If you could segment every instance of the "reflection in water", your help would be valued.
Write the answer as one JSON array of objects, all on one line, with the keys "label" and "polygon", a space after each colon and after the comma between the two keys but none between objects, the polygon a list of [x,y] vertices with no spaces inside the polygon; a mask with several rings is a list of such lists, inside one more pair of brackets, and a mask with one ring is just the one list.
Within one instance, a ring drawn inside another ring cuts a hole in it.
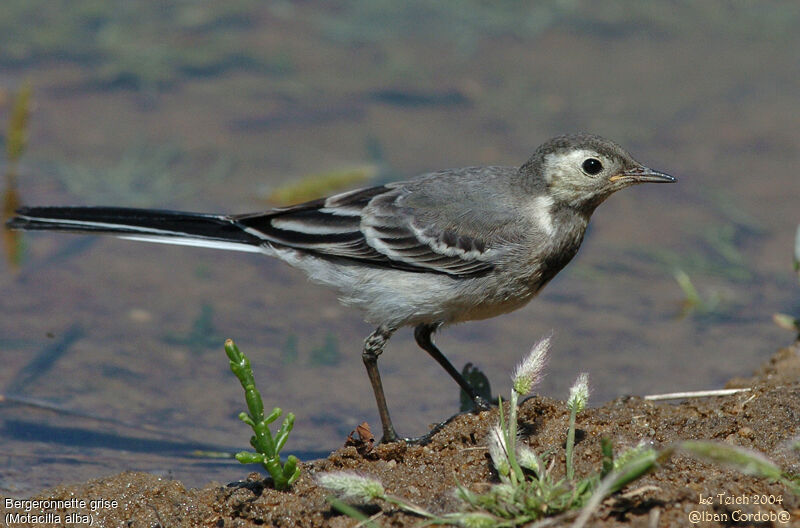
[{"label": "reflection in water", "polygon": [[[17,165],[27,145],[28,131],[28,125],[31,107],[32,89],[30,83],[25,83],[15,97],[10,116],[8,130],[6,136],[6,146],[8,163],[5,173],[5,186],[3,194],[1,219],[3,224],[9,219],[20,205],[20,201],[17,184]],[[21,259],[22,250],[21,233],[3,229],[3,240],[7,260],[14,271],[18,270]]]},{"label": "reflection in water", "polygon": [[[137,452],[150,454],[159,453],[164,455],[189,457],[194,451],[233,452],[236,448],[228,446],[222,446],[206,442],[199,442],[183,438],[163,439],[143,438],[126,434],[119,431],[99,431],[95,426],[58,426],[27,420],[8,419],[4,422],[0,432],[21,440],[44,443],[72,448],[94,448],[99,447],[128,452]],[[58,456],[57,452],[52,456]]]},{"label": "reflection in water", "polygon": [[[17,188],[16,179],[16,175],[13,169],[9,169],[5,175],[6,186],[3,192],[3,203],[0,221],[4,224],[13,214],[20,204],[19,194]],[[21,262],[22,248],[22,237],[21,232],[7,229],[2,229],[4,249],[7,260],[12,270],[17,271]]]},{"label": "reflection in water", "polygon": [[30,359],[27,364],[18,371],[14,377],[5,387],[6,394],[19,394],[33,391],[33,386],[52,369],[57,366],[59,360],[67,356],[74,344],[85,335],[85,330],[78,324],[74,324],[65,331],[57,341],[46,346],[37,353],[29,355]]}]

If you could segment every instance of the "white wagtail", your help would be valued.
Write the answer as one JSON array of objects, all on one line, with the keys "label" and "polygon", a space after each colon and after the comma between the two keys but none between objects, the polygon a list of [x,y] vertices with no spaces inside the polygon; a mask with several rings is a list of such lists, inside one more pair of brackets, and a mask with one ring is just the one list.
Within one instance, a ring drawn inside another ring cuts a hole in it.
[{"label": "white wagtail", "polygon": [[374,391],[385,441],[396,440],[376,362],[391,335],[401,326],[413,326],[416,342],[438,362],[472,398],[478,410],[488,406],[432,342],[432,334],[443,325],[491,317],[523,307],[574,257],[581,243],[591,215],[597,206],[615,191],[642,182],[674,182],[676,178],[641,165],[617,144],[594,135],[565,135],[546,141],[521,168],[494,166],[443,170],[406,181],[350,191],[302,204],[251,214],[225,215],[108,207],[24,207],[8,224],[11,229],[68,231],[109,234],[128,239],[263,253],[277,257],[307,273],[315,281],[337,289],[343,304],[361,309],[367,321],[378,327],[365,341],[362,357]]}]

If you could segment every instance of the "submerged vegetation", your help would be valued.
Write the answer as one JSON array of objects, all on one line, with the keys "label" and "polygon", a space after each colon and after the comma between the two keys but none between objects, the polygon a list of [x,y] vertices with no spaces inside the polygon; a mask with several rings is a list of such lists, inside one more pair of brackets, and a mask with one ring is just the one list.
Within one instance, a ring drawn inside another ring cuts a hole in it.
[{"label": "submerged vegetation", "polygon": [[571,0],[538,4],[503,1],[488,3],[477,0],[455,3],[420,0],[398,3],[385,0],[339,0],[314,10],[286,1],[231,0],[224,2],[165,2],[146,0],[137,3],[99,0],[5,0],[0,18],[0,67],[18,67],[46,61],[64,61],[86,69],[88,82],[98,87],[133,89],[148,92],[170,88],[188,77],[207,76],[231,70],[245,70],[274,76],[291,74],[296,68],[291,53],[263,45],[263,40],[253,29],[262,18],[277,18],[290,23],[299,18],[307,19],[316,37],[352,46],[370,44],[387,57],[384,75],[392,76],[403,70],[405,61],[394,49],[393,42],[410,35],[416,40],[433,40],[453,47],[462,61],[472,57],[482,39],[495,37],[532,39],[568,20],[571,27],[605,36],[637,32],[660,35],[691,31],[735,33],[747,37],[768,33],[777,40],[791,34],[800,17],[800,9],[790,3],[764,10],[747,4],[724,7],[716,3],[700,4],[682,1],[668,7],[655,3],[626,3],[600,11],[588,9],[589,0]]},{"label": "submerged vegetation", "polygon": [[714,315],[719,309],[721,304],[721,300],[718,294],[713,293],[706,297],[702,296],[697,290],[688,274],[680,268],[674,272],[675,279],[684,295],[684,297],[681,308],[681,318],[693,314],[703,316]]},{"label": "submerged vegetation", "polygon": [[261,2],[253,0],[233,0],[222,3],[167,3],[150,0],[136,3],[95,0],[11,0],[4,2],[0,23],[0,66],[22,66],[42,61],[59,60],[82,66],[90,72],[89,81],[99,86],[131,88],[147,92],[168,87],[187,76],[207,75],[234,68],[278,72],[288,68],[282,56],[267,56],[258,45],[242,46],[241,32],[232,30],[249,28]]},{"label": "submerged vegetation", "polygon": [[703,228],[699,234],[687,233],[688,237],[695,239],[694,249],[683,251],[672,250],[655,246],[646,248],[632,248],[628,250],[634,255],[658,265],[669,272],[678,269],[692,275],[699,274],[718,277],[734,282],[744,282],[753,279],[753,273],[740,248],[744,238],[751,236],[751,232],[731,224],[720,224]]},{"label": "submerged vegetation", "polygon": [[213,322],[214,314],[213,306],[207,303],[201,305],[199,313],[192,323],[190,330],[183,335],[173,334],[168,334],[163,337],[164,342],[168,344],[186,346],[196,350],[206,349],[218,346],[220,339]]},{"label": "submerged vegetation", "polygon": [[140,142],[129,145],[117,160],[107,166],[92,166],[81,163],[61,163],[51,168],[55,178],[71,194],[88,203],[112,203],[134,207],[153,207],[179,199],[200,191],[203,184],[220,181],[231,172],[231,162],[223,156],[208,160],[188,153],[184,148],[174,144],[154,144],[147,142]]},{"label": "submerged vegetation", "polygon": [[[31,84],[25,83],[14,96],[11,104],[7,130],[5,135],[6,165],[4,173],[5,185],[2,195],[2,211],[0,211],[0,225],[4,225],[7,220],[11,218],[16,210],[21,204],[18,188],[18,164],[27,147],[28,141],[30,116],[32,107],[33,90]],[[6,257],[12,268],[18,268],[22,258],[22,237],[19,232],[3,229],[3,239]]]},{"label": "submerged vegetation", "polygon": [[362,184],[376,177],[379,169],[375,166],[365,166],[360,168],[344,169],[312,174],[272,190],[266,198],[269,203],[280,206],[286,206],[313,200],[325,196]]}]

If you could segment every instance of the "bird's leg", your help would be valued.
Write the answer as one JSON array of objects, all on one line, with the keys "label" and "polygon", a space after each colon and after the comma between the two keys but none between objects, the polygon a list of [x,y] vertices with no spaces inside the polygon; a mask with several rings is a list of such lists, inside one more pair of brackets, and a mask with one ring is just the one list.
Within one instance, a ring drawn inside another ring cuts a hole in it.
[{"label": "bird's leg", "polygon": [[383,433],[382,443],[393,442],[398,439],[390,417],[386,401],[379,371],[377,365],[377,358],[382,353],[387,342],[396,329],[385,326],[379,326],[365,341],[362,357],[365,366],[374,392],[380,418],[382,423]]},{"label": "bird's leg", "polygon": [[490,405],[488,401],[476,393],[474,389],[455,368],[435,345],[432,340],[432,335],[439,325],[421,324],[415,327],[414,334],[417,344],[437,361],[470,397],[476,410],[480,411],[489,409]]}]

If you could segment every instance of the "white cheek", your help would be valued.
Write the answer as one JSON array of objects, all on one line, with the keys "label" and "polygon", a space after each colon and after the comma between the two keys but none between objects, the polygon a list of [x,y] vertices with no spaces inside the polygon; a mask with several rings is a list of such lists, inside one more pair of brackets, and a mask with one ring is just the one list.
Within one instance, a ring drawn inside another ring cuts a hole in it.
[{"label": "white cheek", "polygon": [[571,180],[581,180],[586,177],[581,168],[583,162],[589,158],[601,158],[595,151],[586,149],[580,149],[564,154],[550,154],[544,158],[544,179],[549,185],[555,179],[567,182]]}]

